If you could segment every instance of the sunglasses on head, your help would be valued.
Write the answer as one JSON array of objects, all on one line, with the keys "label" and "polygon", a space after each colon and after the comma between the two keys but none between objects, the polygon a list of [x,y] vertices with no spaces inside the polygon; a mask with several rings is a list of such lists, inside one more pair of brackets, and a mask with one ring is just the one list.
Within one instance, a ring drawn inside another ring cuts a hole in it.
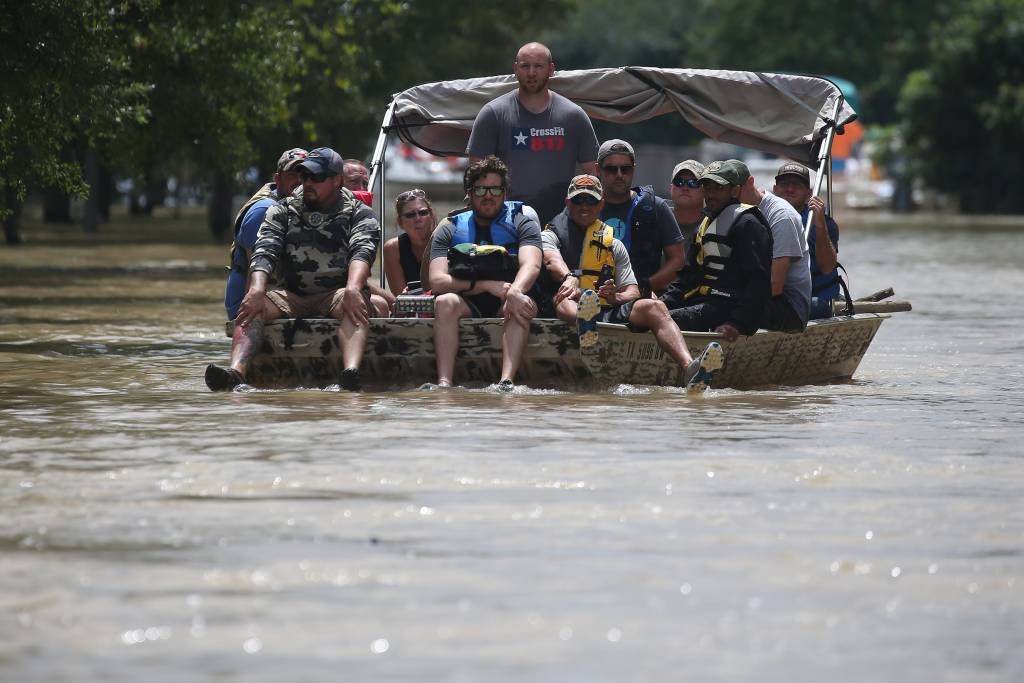
[{"label": "sunglasses on head", "polygon": [[401,214],[403,218],[411,220],[418,216],[423,217],[429,216],[431,213],[431,209],[427,208],[420,208],[422,209],[405,212]]},{"label": "sunglasses on head", "polygon": [[491,196],[496,197],[503,195],[505,191],[504,186],[486,186],[481,185],[477,186],[472,186],[472,194],[478,197],[482,197],[489,192]]},{"label": "sunglasses on head", "polygon": [[626,175],[633,171],[635,165],[605,165],[601,167],[605,173]]},{"label": "sunglasses on head", "polygon": [[424,190],[417,188],[415,188],[401,193],[397,196],[396,201],[401,202],[405,202],[415,198],[426,198],[426,194]]},{"label": "sunglasses on head", "polygon": [[300,174],[303,181],[310,181],[316,183],[321,183],[338,174],[326,172],[322,172],[314,174],[306,172]]},{"label": "sunglasses on head", "polygon": [[589,206],[596,206],[600,200],[589,194],[585,193],[574,195],[570,200],[571,203],[578,206],[586,205]]},{"label": "sunglasses on head", "polygon": [[700,181],[693,179],[685,179],[681,177],[677,177],[671,182],[674,186],[682,188],[686,187],[691,188],[697,188],[701,186]]}]

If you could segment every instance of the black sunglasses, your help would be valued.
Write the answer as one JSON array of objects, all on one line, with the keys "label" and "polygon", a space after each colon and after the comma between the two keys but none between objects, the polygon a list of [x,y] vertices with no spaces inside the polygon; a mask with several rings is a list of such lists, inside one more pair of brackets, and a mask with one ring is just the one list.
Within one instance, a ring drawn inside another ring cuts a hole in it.
[{"label": "black sunglasses", "polygon": [[318,184],[338,174],[326,172],[322,172],[314,174],[305,172],[300,174],[302,179],[304,182],[308,180]]},{"label": "black sunglasses", "polygon": [[504,186],[486,186],[480,185],[472,187],[472,193],[478,197],[482,197],[489,192],[492,196],[497,197],[503,195],[505,191]]},{"label": "black sunglasses", "polygon": [[594,206],[598,204],[600,200],[587,193],[582,193],[572,197],[569,201],[573,204],[579,206],[583,205]]},{"label": "black sunglasses", "polygon": [[420,208],[422,209],[411,211],[405,212],[401,214],[403,218],[408,219],[413,219],[418,216],[425,217],[431,214],[431,209],[427,208]]},{"label": "black sunglasses", "polygon": [[605,173],[626,175],[633,171],[635,165],[606,165],[601,167]]},{"label": "black sunglasses", "polygon": [[672,184],[677,187],[683,188],[684,187],[693,188],[697,188],[701,186],[700,181],[693,179],[686,179],[678,177],[672,180]]}]

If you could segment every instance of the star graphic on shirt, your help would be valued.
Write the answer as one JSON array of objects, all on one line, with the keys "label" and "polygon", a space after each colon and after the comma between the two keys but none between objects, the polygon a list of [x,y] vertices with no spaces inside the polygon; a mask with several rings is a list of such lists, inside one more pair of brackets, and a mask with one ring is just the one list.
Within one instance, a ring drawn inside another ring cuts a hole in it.
[{"label": "star graphic on shirt", "polygon": [[526,146],[526,141],[528,137],[521,130],[519,133],[513,136],[516,141],[516,146]]}]

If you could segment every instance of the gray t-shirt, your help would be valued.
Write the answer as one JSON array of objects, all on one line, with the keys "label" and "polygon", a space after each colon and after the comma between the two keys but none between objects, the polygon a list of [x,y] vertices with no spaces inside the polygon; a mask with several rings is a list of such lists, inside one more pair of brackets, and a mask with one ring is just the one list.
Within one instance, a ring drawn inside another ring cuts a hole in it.
[{"label": "gray t-shirt", "polygon": [[782,295],[805,323],[808,319],[811,293],[810,258],[799,215],[789,202],[767,191],[758,207],[769,223],[773,240],[773,259],[787,257],[797,260],[791,262],[787,275]]},{"label": "gray t-shirt", "polygon": [[[613,239],[612,252],[615,262],[615,269],[614,280],[617,288],[638,284],[632,269],[628,253],[624,245],[617,239]],[[541,232],[544,250],[558,251],[565,258],[565,254],[557,236],[551,229]],[[579,240],[572,240],[573,244],[566,245],[566,250],[575,249],[576,254],[582,252],[582,232],[577,229],[570,228],[570,236],[579,235]]]},{"label": "gray t-shirt", "polygon": [[533,114],[520,104],[516,91],[514,90],[491,101],[481,109],[474,123],[467,149],[469,156],[483,157],[493,154],[505,161],[509,168],[510,199],[522,201],[535,208],[543,225],[562,210],[568,184],[576,173],[577,164],[597,160],[598,142],[590,119],[578,105],[552,91],[550,108],[539,114]]}]

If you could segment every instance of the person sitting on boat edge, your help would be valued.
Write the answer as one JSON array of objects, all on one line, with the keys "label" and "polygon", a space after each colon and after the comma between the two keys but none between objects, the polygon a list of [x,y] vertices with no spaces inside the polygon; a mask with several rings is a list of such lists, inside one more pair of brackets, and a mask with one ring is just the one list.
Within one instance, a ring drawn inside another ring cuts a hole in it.
[{"label": "person sitting on boat edge", "polygon": [[742,186],[749,174],[745,165],[736,160],[711,162],[698,178],[702,184],[706,214],[687,252],[685,265],[668,291],[659,298],[668,306],[671,317],[682,331],[717,331],[728,341],[734,341],[740,334],[752,336],[761,326],[771,294],[772,236],[767,222],[757,207],[740,203],[739,198]]},{"label": "person sitting on boat edge", "polygon": [[[604,191],[601,181],[595,175],[576,175],[570,183],[565,201],[566,210],[547,225],[541,235],[545,270],[541,278],[543,295],[553,297],[557,317],[571,324],[577,322],[581,306],[581,297],[599,296],[600,311],[589,317],[589,322],[603,322],[628,325],[632,331],[652,331],[658,346],[685,370],[684,378],[687,382],[697,374],[699,364],[694,362],[681,333],[673,321],[664,303],[656,299],[642,298],[626,247],[619,239],[613,237],[614,229],[600,220]],[[710,375],[704,379],[708,385],[717,366],[710,369]]]},{"label": "person sitting on boat edge", "polygon": [[579,105],[549,89],[547,83],[556,70],[550,50],[542,44],[531,41],[518,50],[512,67],[519,87],[484,104],[475,118],[466,151],[472,163],[488,155],[496,155],[504,161],[510,170],[511,182],[507,195],[509,199],[523,202],[537,210],[541,226],[562,210],[566,184],[576,173],[577,163],[585,173],[595,173],[598,143],[591,120]]},{"label": "person sitting on boat edge", "polygon": [[636,164],[634,148],[625,140],[613,139],[603,142],[598,153],[598,167],[604,190],[604,206],[600,216],[602,221],[613,228],[616,236],[628,250],[641,295],[650,298],[652,291],[660,294],[671,284],[684,261],[683,237],[672,210],[667,201],[655,195],[652,186],[633,186]]},{"label": "person sitting on boat edge", "polygon": [[704,165],[696,160],[688,159],[677,164],[673,169],[670,179],[670,191],[673,209],[673,213],[682,234],[684,246],[692,243],[694,237],[704,216],[703,211],[703,191],[698,179],[704,169]]},{"label": "person sitting on boat edge", "polygon": [[819,196],[812,196],[809,170],[801,164],[789,161],[781,166],[776,175],[773,193],[789,202],[801,216],[801,230],[806,223],[809,214],[813,214],[812,229],[807,232],[807,244],[810,255],[811,295],[810,320],[833,317],[832,300],[840,297],[840,276],[838,270],[838,253],[839,227],[832,217],[826,214],[824,201]]},{"label": "person sitting on boat edge", "polygon": [[[762,325],[765,329],[786,332],[802,332],[806,326],[809,317],[811,293],[810,258],[799,215],[789,202],[757,187],[754,178],[747,173],[741,192],[741,201],[757,206],[767,221],[772,235],[771,289],[772,295],[767,307]],[[743,163],[736,160],[730,160],[738,164]]]},{"label": "person sitting on boat edge", "polygon": [[262,223],[268,208],[301,186],[301,178],[295,167],[306,158],[307,150],[300,148],[292,148],[282,153],[278,160],[272,182],[265,184],[241,207],[234,220],[234,237],[231,246],[230,271],[226,284],[225,297],[225,308],[229,320],[234,320],[237,315],[239,306],[246,291],[249,260],[256,242],[259,228]]},{"label": "person sitting on boat edge", "polygon": [[373,194],[369,189],[369,177],[368,170],[364,163],[358,159],[343,159],[343,187],[351,190],[358,199],[369,206],[373,206]]},{"label": "person sitting on boat edge", "polygon": [[[531,290],[538,276],[542,262],[540,228],[535,220],[523,212],[521,202],[505,201],[508,184],[508,168],[498,157],[488,156],[469,165],[464,174],[464,188],[470,198],[471,209],[452,213],[435,229],[430,248],[428,286],[436,296],[434,306],[434,342],[439,386],[451,386],[454,379],[454,365],[459,346],[459,321],[463,318],[482,318],[504,316],[502,365],[499,389],[510,392],[528,338],[530,321],[537,315],[537,304],[525,293]],[[478,249],[484,245],[493,245],[488,249]]]},{"label": "person sitting on boat edge", "polygon": [[405,291],[409,283],[421,283],[421,272],[423,260],[430,245],[431,237],[436,224],[435,212],[431,202],[425,191],[419,188],[400,193],[396,198],[395,207],[398,227],[402,230],[401,234],[386,241],[383,247],[383,264],[389,288],[395,296]]},{"label": "person sitting on boat edge", "polygon": [[[367,281],[380,241],[380,226],[372,210],[353,196],[352,192],[341,186],[342,158],[331,148],[316,148],[298,165],[303,181],[302,197],[292,196],[269,208],[261,226],[249,268],[251,284],[240,306],[232,339],[231,366],[226,369],[210,364],[206,369],[205,382],[212,391],[231,390],[244,382],[248,363],[261,344],[264,323],[283,317],[334,317],[340,321],[339,340],[344,368],[338,380],[342,388],[352,390],[360,389],[359,371],[369,331],[368,315],[373,306]],[[270,273],[278,274],[278,288],[266,290]]]}]

